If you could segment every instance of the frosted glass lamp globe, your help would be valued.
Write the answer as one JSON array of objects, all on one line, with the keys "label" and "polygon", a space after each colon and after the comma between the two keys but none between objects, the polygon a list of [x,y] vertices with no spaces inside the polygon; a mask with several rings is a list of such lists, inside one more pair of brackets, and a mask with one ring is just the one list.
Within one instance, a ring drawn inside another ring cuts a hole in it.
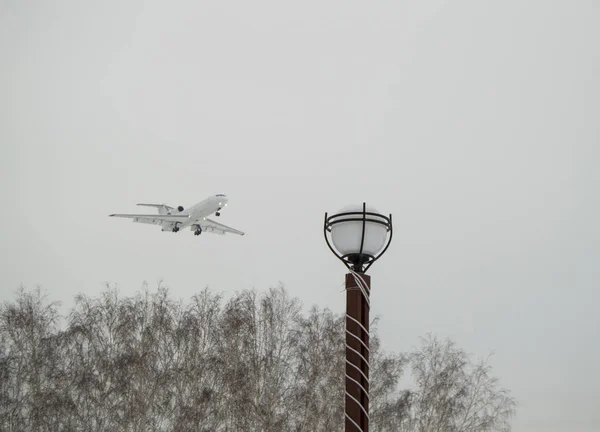
[{"label": "frosted glass lamp globe", "polygon": [[[352,205],[344,208],[338,212],[338,214],[352,212],[355,214],[343,216],[335,216],[336,223],[331,226],[331,237],[334,245],[338,252],[344,256],[357,254],[361,253],[361,244],[363,228],[362,214],[363,210],[363,205]],[[365,233],[362,254],[371,256],[375,256],[382,250],[385,245],[388,233],[386,221],[383,217],[375,215],[367,215],[365,223]],[[374,207],[366,206],[366,212],[375,213],[379,213]],[[382,223],[372,222],[379,219]],[[351,220],[345,221],[345,219],[361,219],[359,220]]]}]

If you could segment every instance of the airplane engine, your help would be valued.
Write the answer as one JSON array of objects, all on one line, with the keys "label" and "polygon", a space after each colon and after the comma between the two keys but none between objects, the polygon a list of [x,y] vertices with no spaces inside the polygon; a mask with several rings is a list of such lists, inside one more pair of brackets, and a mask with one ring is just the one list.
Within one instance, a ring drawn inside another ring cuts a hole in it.
[{"label": "airplane engine", "polygon": [[181,212],[184,210],[184,207],[182,206],[178,206],[177,209],[180,213]]}]

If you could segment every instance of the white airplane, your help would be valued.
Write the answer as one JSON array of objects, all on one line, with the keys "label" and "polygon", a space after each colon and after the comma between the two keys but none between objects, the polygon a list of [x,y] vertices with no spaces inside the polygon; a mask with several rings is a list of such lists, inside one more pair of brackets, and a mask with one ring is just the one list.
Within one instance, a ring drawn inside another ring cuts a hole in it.
[{"label": "white airplane", "polygon": [[220,216],[220,210],[228,204],[228,198],[223,194],[217,194],[206,199],[194,205],[186,210],[181,206],[175,208],[162,204],[136,204],[139,206],[154,207],[158,209],[158,214],[110,214],[111,217],[133,218],[133,222],[160,225],[164,231],[178,232],[181,228],[185,228],[189,226],[195,235],[199,235],[203,232],[210,232],[223,235],[227,233],[239,234],[243,236],[245,233],[214,221],[207,217],[213,213],[217,216]]}]

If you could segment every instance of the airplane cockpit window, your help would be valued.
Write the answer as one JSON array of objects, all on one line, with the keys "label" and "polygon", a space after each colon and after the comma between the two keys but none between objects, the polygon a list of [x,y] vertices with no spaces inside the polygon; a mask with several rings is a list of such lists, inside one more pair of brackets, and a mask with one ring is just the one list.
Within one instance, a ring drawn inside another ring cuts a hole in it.
[{"label": "airplane cockpit window", "polygon": [[225,197],[225,194],[218,194],[215,196],[220,196]]}]

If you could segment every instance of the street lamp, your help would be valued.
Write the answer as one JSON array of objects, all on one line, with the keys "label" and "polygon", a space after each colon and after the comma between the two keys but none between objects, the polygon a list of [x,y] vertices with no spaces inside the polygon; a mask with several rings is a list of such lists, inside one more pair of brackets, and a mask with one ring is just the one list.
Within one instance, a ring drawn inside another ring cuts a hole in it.
[{"label": "street lamp", "polygon": [[389,247],[392,237],[392,216],[386,217],[364,203],[362,206],[348,206],[332,216],[325,214],[324,229],[325,240],[331,251],[343,262],[350,272],[345,277],[347,298],[346,319],[346,369],[345,392],[345,432],[368,432],[369,414],[369,339],[370,277],[364,273]]}]

